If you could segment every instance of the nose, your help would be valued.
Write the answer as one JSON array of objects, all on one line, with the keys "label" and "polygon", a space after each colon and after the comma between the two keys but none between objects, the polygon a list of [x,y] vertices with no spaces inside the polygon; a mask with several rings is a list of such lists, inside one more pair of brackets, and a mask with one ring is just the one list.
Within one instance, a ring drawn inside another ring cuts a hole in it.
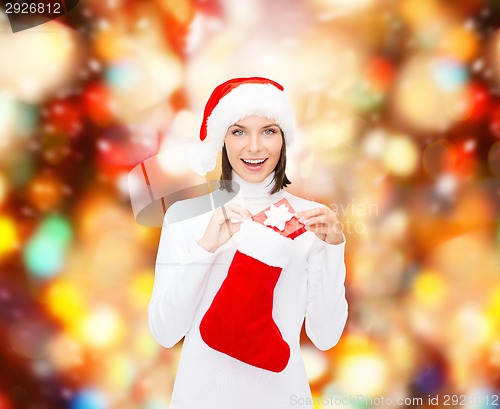
[{"label": "nose", "polygon": [[253,133],[249,136],[248,140],[247,149],[250,152],[258,152],[262,150],[262,147],[260,137],[258,134]]}]

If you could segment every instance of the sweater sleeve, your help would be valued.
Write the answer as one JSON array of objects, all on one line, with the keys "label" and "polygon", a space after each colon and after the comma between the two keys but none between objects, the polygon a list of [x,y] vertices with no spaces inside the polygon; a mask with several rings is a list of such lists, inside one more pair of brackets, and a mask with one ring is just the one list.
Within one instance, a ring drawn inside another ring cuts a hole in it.
[{"label": "sweater sleeve", "polygon": [[305,320],[305,326],[306,334],[318,349],[327,350],[336,345],[343,331],[348,316],[348,305],[346,300],[344,283],[346,274],[344,259],[345,237],[344,242],[334,245],[317,240],[308,258],[307,275],[307,300]]},{"label": "sweater sleeve", "polygon": [[200,222],[200,218],[196,218],[198,223],[173,223],[169,225],[166,216],[160,238],[155,268],[155,276],[152,295],[148,310],[148,323],[153,338],[161,345],[168,348],[172,347],[183,338],[190,328],[197,308],[201,299],[208,281],[209,273],[219,251],[212,253],[205,250],[197,244],[197,236],[194,231],[204,231],[208,222]]}]

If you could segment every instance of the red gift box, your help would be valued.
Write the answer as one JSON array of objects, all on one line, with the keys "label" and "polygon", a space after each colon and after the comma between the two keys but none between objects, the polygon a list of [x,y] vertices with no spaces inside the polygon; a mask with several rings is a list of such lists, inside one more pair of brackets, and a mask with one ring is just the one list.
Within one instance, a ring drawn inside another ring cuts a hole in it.
[{"label": "red gift box", "polygon": [[[281,230],[276,227],[265,225],[278,233],[284,236],[289,238],[294,239],[302,234],[307,231],[304,224],[300,222],[294,215],[290,220],[286,222],[284,230]],[[263,224],[263,226],[267,218],[265,212],[270,210],[271,208],[270,206],[262,211],[254,215],[252,218],[253,221]],[[295,213],[295,211],[288,201],[287,199],[282,199],[275,203],[274,202],[274,206],[278,207],[284,204],[288,207],[288,212]]]}]

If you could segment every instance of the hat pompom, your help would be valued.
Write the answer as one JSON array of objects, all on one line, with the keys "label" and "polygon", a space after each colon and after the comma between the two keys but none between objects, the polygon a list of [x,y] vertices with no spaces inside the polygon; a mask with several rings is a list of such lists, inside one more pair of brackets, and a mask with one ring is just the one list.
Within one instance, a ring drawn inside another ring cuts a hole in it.
[{"label": "hat pompom", "polygon": [[187,149],[187,163],[190,168],[198,174],[203,176],[214,169],[216,165],[217,157],[218,153],[221,148],[215,145],[209,141],[204,141],[206,142],[201,142],[190,144]]}]

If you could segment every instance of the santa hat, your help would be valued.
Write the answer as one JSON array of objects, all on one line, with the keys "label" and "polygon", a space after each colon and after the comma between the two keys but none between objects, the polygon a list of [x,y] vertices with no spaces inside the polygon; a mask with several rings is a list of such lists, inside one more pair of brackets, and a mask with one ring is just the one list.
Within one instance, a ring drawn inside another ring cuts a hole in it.
[{"label": "santa hat", "polygon": [[284,134],[286,146],[290,146],[295,137],[296,131],[296,123],[292,108],[284,92],[283,86],[272,80],[260,77],[248,77],[231,79],[217,86],[211,95],[206,105],[200,132],[200,142],[195,145],[191,151],[188,159],[191,168],[202,176],[215,169],[218,152],[222,149],[227,129],[239,120],[249,116],[259,116],[275,120],[282,130]]}]

